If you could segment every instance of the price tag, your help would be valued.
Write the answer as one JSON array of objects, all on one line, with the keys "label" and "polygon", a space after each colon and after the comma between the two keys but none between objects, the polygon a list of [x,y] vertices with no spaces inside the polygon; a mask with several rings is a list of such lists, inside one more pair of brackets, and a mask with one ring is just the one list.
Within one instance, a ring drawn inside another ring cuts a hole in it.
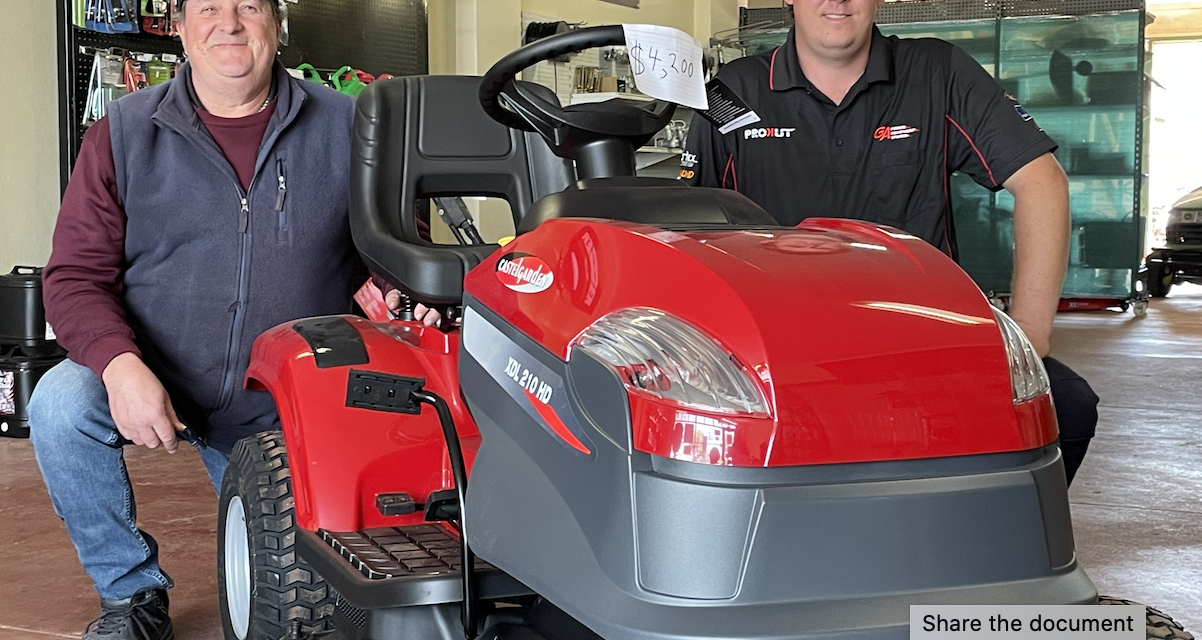
[{"label": "price tag", "polygon": [[655,98],[672,102],[697,109],[708,109],[704,76],[702,47],[692,37],[677,29],[657,25],[625,24],[623,26],[633,79],[639,91]]}]

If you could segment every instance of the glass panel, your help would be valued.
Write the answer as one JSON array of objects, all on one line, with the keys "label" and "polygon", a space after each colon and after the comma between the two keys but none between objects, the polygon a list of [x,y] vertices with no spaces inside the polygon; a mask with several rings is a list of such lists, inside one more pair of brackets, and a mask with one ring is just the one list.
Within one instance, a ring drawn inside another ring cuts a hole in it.
[{"label": "glass panel", "polygon": [[1117,176],[1133,178],[1135,169],[1136,114],[1134,106],[1104,106],[1083,105],[1058,107],[1031,107],[1027,109],[1032,117],[1059,146],[1055,154],[1067,173],[1074,175]]},{"label": "glass panel", "polygon": [[952,43],[964,50],[986,69],[990,74],[994,76],[997,53],[997,26],[994,20],[957,21],[899,24],[882,24],[877,26],[884,35],[895,35],[901,38],[938,38]]},{"label": "glass panel", "polygon": [[957,173],[950,178],[949,185],[960,266],[965,269],[985,292],[1009,293],[1012,268],[1013,227],[1009,209],[1000,213],[994,205],[995,195],[978,185],[968,175]]},{"label": "glass panel", "polygon": [[1140,41],[1138,12],[1128,12],[1089,16],[1021,18],[1006,18],[1001,21],[1001,52],[999,80],[1006,89],[1027,107],[1048,105],[1125,104],[1134,109],[1141,87],[1137,48]]},{"label": "glass panel", "polygon": [[[1063,290],[1064,297],[1092,296],[1125,298],[1131,295],[1131,276],[1140,259],[1138,237],[1139,217],[1135,210],[1137,129],[1136,109],[1144,83],[1138,66],[1139,12],[1131,11],[1090,16],[1006,18],[1000,21],[1000,53],[996,76],[1005,90],[1020,101],[1035,120],[1059,145],[1056,156],[1070,177],[1070,207],[1073,226],[1069,266]],[[990,208],[984,213],[987,192],[964,177],[953,177],[952,197],[962,265],[985,291],[1008,292],[1012,270],[1013,196],[1003,190],[992,196]]]}]

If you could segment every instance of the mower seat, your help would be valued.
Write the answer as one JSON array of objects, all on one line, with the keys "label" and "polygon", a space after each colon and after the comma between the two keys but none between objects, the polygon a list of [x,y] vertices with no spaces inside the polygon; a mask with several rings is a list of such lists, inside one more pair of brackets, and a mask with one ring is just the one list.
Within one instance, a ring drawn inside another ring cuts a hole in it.
[{"label": "mower seat", "polygon": [[[571,162],[555,156],[539,136],[506,128],[486,115],[478,100],[480,78],[469,76],[413,76],[370,83],[358,99],[355,118],[350,183],[350,220],[353,239],[368,267],[417,301],[435,304],[457,304],[461,299],[464,274],[497,249],[497,245],[436,245],[421,237],[416,223],[420,200],[436,197],[474,195],[500,197],[508,202],[516,226],[538,199],[567,187],[575,180]],[[554,97],[550,90],[531,84],[531,89]]]},{"label": "mower seat", "polygon": [[676,231],[695,229],[775,228],[782,226],[768,212],[742,194],[728,189],[693,187],[682,181],[669,179],[629,177],[614,177],[582,180],[573,187],[540,199],[516,228],[519,234],[532,230],[547,220],[565,217],[599,218],[644,224]]}]

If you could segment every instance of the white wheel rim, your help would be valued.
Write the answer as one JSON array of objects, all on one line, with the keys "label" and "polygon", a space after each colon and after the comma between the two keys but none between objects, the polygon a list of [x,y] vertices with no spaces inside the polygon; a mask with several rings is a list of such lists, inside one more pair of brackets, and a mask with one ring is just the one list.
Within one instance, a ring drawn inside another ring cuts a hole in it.
[{"label": "white wheel rim", "polygon": [[250,554],[244,506],[240,496],[235,495],[229,500],[225,522],[224,551],[224,566],[226,602],[233,631],[239,640],[246,640],[250,623],[251,573]]}]

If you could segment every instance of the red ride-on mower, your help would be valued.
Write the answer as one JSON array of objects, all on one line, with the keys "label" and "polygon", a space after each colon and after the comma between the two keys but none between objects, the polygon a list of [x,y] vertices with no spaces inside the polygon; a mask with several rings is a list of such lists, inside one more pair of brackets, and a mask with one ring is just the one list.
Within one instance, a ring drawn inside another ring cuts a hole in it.
[{"label": "red ride-on mower", "polygon": [[[247,383],[274,394],[284,430],[239,443],[224,481],[220,517],[222,608],[227,638],[305,638],[331,626],[350,640],[486,638],[490,640],[906,638],[911,604],[1065,604],[1098,602],[1097,591],[1076,561],[1065,481],[1046,373],[1024,336],[947,256],[896,229],[846,220],[812,220],[788,229],[738,193],[634,177],[633,152],[671,119],[672,104],[616,102],[561,108],[547,92],[514,79],[518,71],[541,60],[624,41],[621,27],[599,27],[551,37],[510,54],[483,78],[419,77],[372,83],[359,98],[351,195],[354,238],[368,265],[411,297],[455,312],[462,325],[431,329],[410,321],[376,323],[350,316],[314,318],[276,327],[257,340]],[[460,195],[504,196],[513,210],[518,237],[506,245],[436,246],[421,238],[416,223],[419,200]],[[1158,637],[1190,637],[1168,620],[1149,617]]]}]

